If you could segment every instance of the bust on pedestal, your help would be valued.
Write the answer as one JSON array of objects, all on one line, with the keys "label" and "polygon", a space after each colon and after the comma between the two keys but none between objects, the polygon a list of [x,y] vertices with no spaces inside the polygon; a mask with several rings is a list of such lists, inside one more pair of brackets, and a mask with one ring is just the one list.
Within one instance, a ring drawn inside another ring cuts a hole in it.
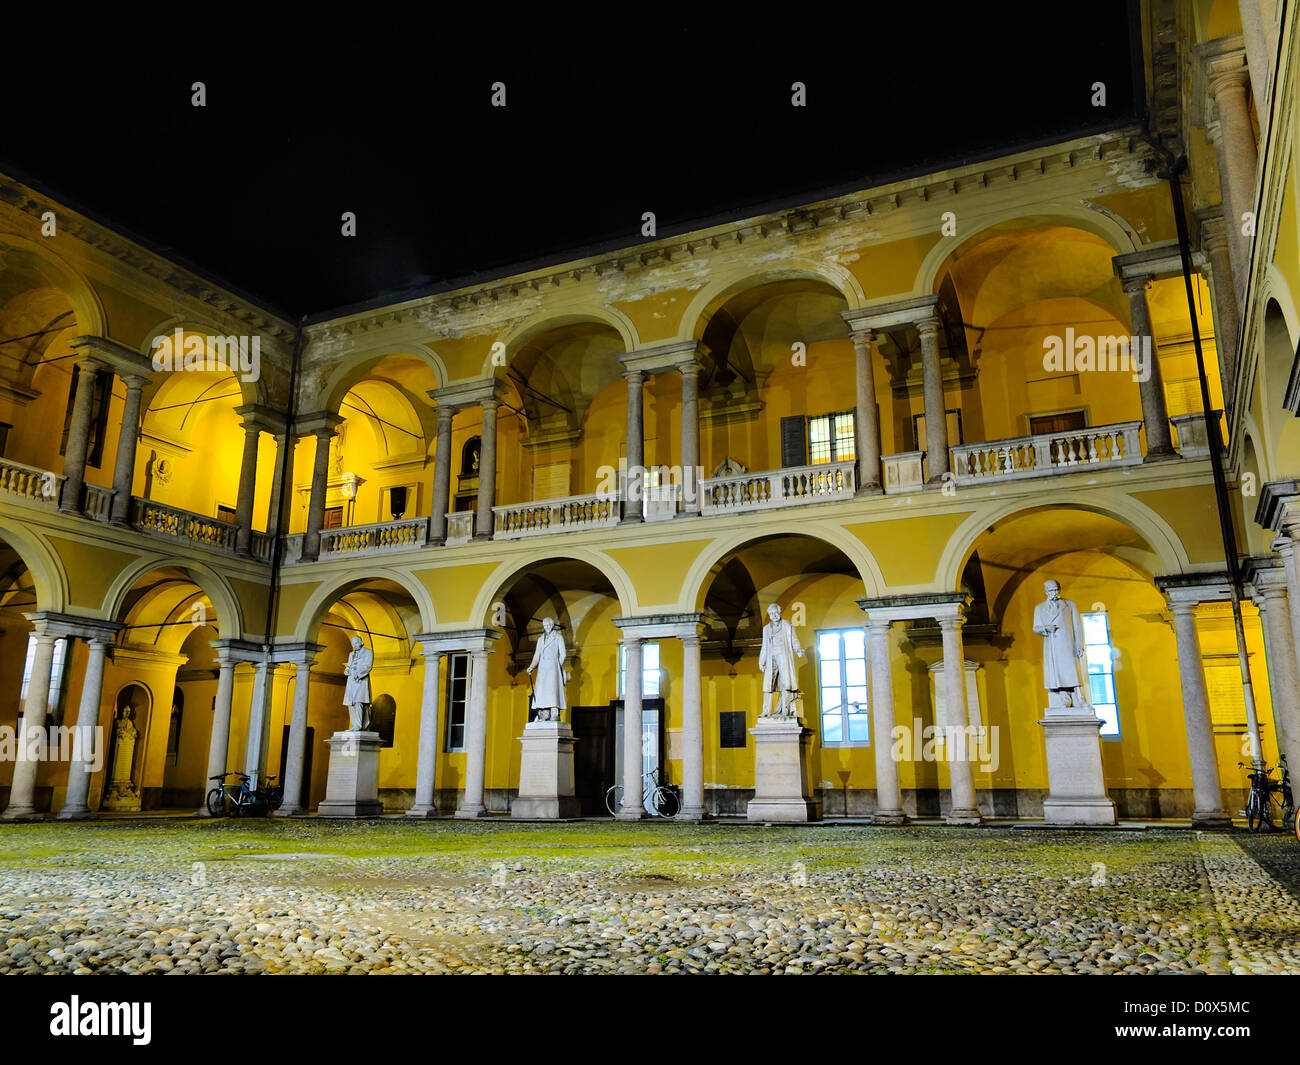
[{"label": "bust on pedestal", "polygon": [[1060,584],[1053,579],[1045,582],[1046,600],[1034,607],[1033,630],[1043,638],[1044,683],[1048,693],[1048,706],[1040,723],[1044,728],[1050,792],[1043,802],[1045,823],[1060,825],[1116,825],[1116,807],[1106,794],[1099,736],[1101,723],[1087,698],[1086,675],[1081,679],[1079,666],[1086,653],[1080,615],[1075,602],[1060,598]]},{"label": "bust on pedestal", "polygon": [[791,623],[782,619],[780,606],[774,603],[768,607],[769,623],[764,627],[758,667],[763,671],[764,705],[757,724],[749,730],[755,741],[755,796],[747,806],[747,820],[752,821],[808,822],[822,820],[821,802],[810,797],[807,767],[807,755],[811,739],[811,730],[805,728],[797,713],[800,698],[796,659],[803,658],[804,654]]},{"label": "bust on pedestal", "polygon": [[344,670],[346,681],[344,703],[348,709],[351,725],[349,730],[337,732],[327,741],[330,751],[326,796],[318,808],[318,815],[325,817],[354,818],[380,816],[384,810],[377,797],[380,737],[377,732],[367,731],[371,698],[369,678],[374,659],[373,652],[364,646],[360,637],[354,636],[351,641],[352,650]]},{"label": "bust on pedestal", "polygon": [[570,678],[564,667],[567,652],[563,638],[550,617],[543,619],[543,629],[527,672],[537,677],[529,702],[536,712],[535,719],[527,724],[520,740],[522,747],[519,790],[510,807],[511,816],[526,819],[560,819],[578,816],[580,807],[574,793],[574,739],[571,726],[561,720],[561,711],[568,707],[563,686]]}]

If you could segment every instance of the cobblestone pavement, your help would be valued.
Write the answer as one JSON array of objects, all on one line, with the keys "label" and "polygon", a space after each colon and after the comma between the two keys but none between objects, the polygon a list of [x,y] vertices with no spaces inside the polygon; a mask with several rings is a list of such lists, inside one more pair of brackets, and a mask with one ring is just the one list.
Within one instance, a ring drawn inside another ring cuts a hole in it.
[{"label": "cobblestone pavement", "polygon": [[1300,972],[1300,844],[1184,831],[1057,832],[1047,830],[762,826],[591,823],[551,826],[456,822],[162,821],[0,826],[0,972],[787,972]]}]

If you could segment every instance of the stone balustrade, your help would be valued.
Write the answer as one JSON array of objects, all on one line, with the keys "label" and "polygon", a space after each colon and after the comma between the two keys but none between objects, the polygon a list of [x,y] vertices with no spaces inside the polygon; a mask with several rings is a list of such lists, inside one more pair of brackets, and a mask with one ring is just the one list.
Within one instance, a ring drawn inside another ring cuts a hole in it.
[{"label": "stone balustrade", "polygon": [[472,510],[447,513],[447,527],[445,544],[452,546],[469,542],[475,536],[476,522],[476,511]]},{"label": "stone balustrade", "polygon": [[221,521],[134,496],[132,500],[131,524],[137,530],[154,535],[227,552],[234,552],[237,525]]},{"label": "stone balustrade", "polygon": [[0,459],[0,497],[20,500],[34,504],[53,507],[57,506],[64,479],[62,475],[28,466],[6,459]]},{"label": "stone balustrade", "polygon": [[427,542],[429,520],[426,516],[363,526],[353,526],[323,530],[320,535],[320,558],[362,554],[370,554],[413,549],[425,546]]},{"label": "stone balustrade", "polygon": [[93,520],[106,523],[109,521],[112,502],[115,492],[113,488],[107,488],[87,483],[84,487],[82,512],[84,516]]},{"label": "stone balustrade", "polygon": [[567,497],[494,507],[495,528],[493,539],[510,540],[536,536],[617,525],[621,517],[620,499],[617,494],[594,494]]},{"label": "stone balustrade", "polygon": [[1134,465],[1142,463],[1139,433],[1142,423],[1136,421],[1001,440],[959,445],[951,448],[953,477],[958,485],[982,484],[1045,476],[1079,470]]},{"label": "stone balustrade", "polygon": [[702,514],[736,513],[853,498],[855,487],[855,465],[852,461],[796,467],[706,479],[701,482]]}]

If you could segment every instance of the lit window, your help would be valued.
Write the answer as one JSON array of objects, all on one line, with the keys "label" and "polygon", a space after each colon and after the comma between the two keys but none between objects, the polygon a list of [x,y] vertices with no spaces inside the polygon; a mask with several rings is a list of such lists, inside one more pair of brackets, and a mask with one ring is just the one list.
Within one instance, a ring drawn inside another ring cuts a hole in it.
[{"label": "lit window", "polygon": [[[660,694],[660,648],[658,642],[649,641],[642,643],[642,698],[657,698]],[[619,678],[619,697],[623,698],[626,688],[626,646],[620,643]]]},{"label": "lit window", "polygon": [[818,632],[817,643],[823,744],[870,743],[865,634],[861,628]]},{"label": "lit window", "polygon": [[447,732],[446,743],[446,751],[463,751],[465,747],[466,713],[468,686],[469,654],[464,652],[448,654]]},{"label": "lit window", "polygon": [[1102,737],[1116,738],[1120,737],[1120,729],[1114,682],[1114,651],[1110,641],[1108,620],[1105,612],[1081,614],[1084,636],[1090,699],[1097,714],[1104,721],[1100,731]]},{"label": "lit window", "polygon": [[[61,715],[63,700],[63,691],[66,673],[68,639],[59,637],[54,643],[47,708],[47,713],[55,715],[55,724],[61,724]],[[29,634],[20,695],[20,714],[25,704],[28,687],[30,682],[36,648],[36,637]]]},{"label": "lit window", "polygon": [[853,411],[808,418],[809,459],[810,465],[852,460],[855,456]]}]

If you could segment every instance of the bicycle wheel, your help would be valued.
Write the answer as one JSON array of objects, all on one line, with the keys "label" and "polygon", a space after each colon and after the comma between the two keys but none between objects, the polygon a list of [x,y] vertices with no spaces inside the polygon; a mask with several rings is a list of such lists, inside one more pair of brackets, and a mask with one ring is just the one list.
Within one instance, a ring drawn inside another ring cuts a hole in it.
[{"label": "bicycle wheel", "polygon": [[670,819],[676,816],[680,809],[680,803],[677,793],[668,787],[662,786],[656,789],[653,799],[654,811],[657,816]]},{"label": "bicycle wheel", "polygon": [[226,815],[226,810],[225,793],[221,788],[217,787],[210,790],[206,798],[206,806],[210,815],[214,817],[221,817]]},{"label": "bicycle wheel", "polygon": [[618,812],[621,802],[623,790],[621,786],[616,785],[610,787],[606,793],[606,806],[612,816],[616,816]]},{"label": "bicycle wheel", "polygon": [[266,797],[266,804],[270,813],[276,810],[283,804],[283,789],[278,786],[273,786],[267,790]]},{"label": "bicycle wheel", "polygon": [[1293,818],[1291,822],[1292,831],[1298,842],[1300,842],[1300,807],[1297,807]]},{"label": "bicycle wheel", "polygon": [[1247,819],[1249,832],[1260,832],[1265,816],[1258,792],[1252,790],[1248,796],[1247,807]]}]

